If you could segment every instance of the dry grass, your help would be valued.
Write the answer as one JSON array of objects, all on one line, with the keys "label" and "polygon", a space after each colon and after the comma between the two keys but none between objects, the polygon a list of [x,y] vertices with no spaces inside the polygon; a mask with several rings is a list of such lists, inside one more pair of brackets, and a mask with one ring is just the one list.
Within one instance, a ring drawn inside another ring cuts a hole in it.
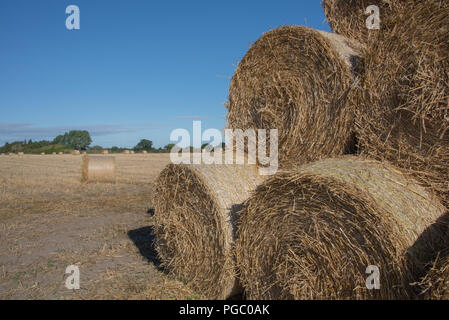
[{"label": "dry grass", "polygon": [[239,293],[240,287],[236,280],[232,246],[234,241],[235,228],[234,221],[236,211],[242,203],[263,179],[259,177],[256,166],[224,165],[169,165],[158,178],[154,201],[155,209],[155,224],[156,248],[163,263],[177,279],[182,279],[195,291],[210,299],[224,299]]},{"label": "dry grass", "polygon": [[271,31],[265,34],[253,44],[240,63],[230,84],[227,121],[232,129],[279,129],[279,160],[282,167],[290,162],[301,163],[333,155],[339,155],[353,148],[352,132],[353,122],[353,111],[347,104],[348,96],[351,95],[355,75],[360,66],[359,44],[336,35],[314,30],[306,27],[286,26]]},{"label": "dry grass", "polygon": [[[448,223],[444,222],[446,209],[426,191],[395,168],[384,163],[352,157],[344,157],[337,159],[329,159],[305,165],[299,168],[281,173],[267,180],[248,201],[243,211],[236,248],[237,262],[247,296],[253,299],[395,299],[413,298],[415,294],[409,284],[418,280],[424,274],[427,264],[432,262],[438,251],[448,246]],[[368,290],[365,285],[366,276],[365,271],[370,264],[380,267],[381,290]]]},{"label": "dry grass", "polygon": [[[180,282],[170,278],[161,269],[153,246],[152,218],[146,212],[152,207],[151,198],[155,180],[160,172],[169,162],[168,154],[151,155],[131,157],[116,155],[117,167],[117,184],[90,184],[84,185],[80,183],[80,168],[83,157],[70,155],[56,156],[26,155],[22,157],[3,157],[0,162],[0,299],[187,299],[200,297]],[[79,265],[81,274],[81,290],[73,292],[64,287],[64,269],[71,264]]]}]

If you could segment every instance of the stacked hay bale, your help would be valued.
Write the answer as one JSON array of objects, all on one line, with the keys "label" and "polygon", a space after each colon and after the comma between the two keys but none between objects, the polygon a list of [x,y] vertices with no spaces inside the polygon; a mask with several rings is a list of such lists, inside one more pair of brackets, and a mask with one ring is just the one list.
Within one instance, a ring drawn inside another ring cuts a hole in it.
[{"label": "stacked hay bale", "polygon": [[114,157],[106,156],[90,156],[84,155],[83,158],[81,170],[82,174],[82,179],[80,180],[84,183],[95,182],[112,183],[116,183],[116,162]]},{"label": "stacked hay bale", "polygon": [[[247,296],[256,299],[401,299],[415,297],[409,285],[423,275],[426,265],[434,259],[435,252],[449,243],[447,228],[441,221],[446,210],[435,198],[416,183],[394,167],[385,163],[350,156],[334,159],[326,159],[283,172],[267,180],[247,202],[242,213],[236,250],[237,261]],[[381,283],[380,290],[368,290],[365,284],[367,267],[373,265],[379,268]]]},{"label": "stacked hay bale", "polygon": [[424,186],[431,189],[442,198],[445,205],[449,208],[449,81],[449,74],[449,3],[432,0],[424,0],[399,14],[385,17],[385,27],[374,42],[370,45],[365,54],[365,71],[358,94],[353,104],[358,106],[356,114],[356,129],[359,140],[359,152],[376,159],[388,161],[406,170]]},{"label": "stacked hay bale", "polygon": [[154,221],[154,230],[156,237],[156,249],[163,264],[171,274],[183,280],[194,290],[209,299],[224,299],[240,292],[240,287],[237,280],[232,248],[235,237],[235,213],[263,178],[259,177],[256,166],[234,165],[170,165],[164,169],[157,180],[154,201],[155,210]]},{"label": "stacked hay bale", "polygon": [[227,120],[231,129],[279,129],[279,163],[285,167],[292,163],[299,164],[329,156],[340,155],[353,148],[353,111],[348,103],[356,75],[361,65],[360,46],[356,41],[352,41],[340,36],[299,26],[287,26],[276,29],[265,34],[251,47],[237,68],[230,84]]},{"label": "stacked hay bale", "polygon": [[[449,245],[447,215],[448,197],[449,185],[448,102],[448,3],[436,0],[374,0],[325,0],[323,5],[330,24],[341,36],[298,26],[281,27],[264,34],[249,50],[238,66],[230,84],[227,120],[231,129],[279,129],[279,161],[283,170],[264,183],[251,166],[170,165],[159,175],[155,196],[155,224],[156,246],[161,259],[168,270],[207,298],[225,298],[237,291],[233,255],[247,297],[257,299],[399,299],[416,297],[416,288],[409,285],[424,276],[430,263]],[[366,27],[367,5],[378,5],[381,10],[381,30],[371,32]],[[381,288],[369,291],[365,282],[369,265],[380,269]],[[358,157],[338,157],[345,153],[358,153]],[[229,249],[236,239],[236,251]],[[446,270],[442,262],[438,270]]]}]

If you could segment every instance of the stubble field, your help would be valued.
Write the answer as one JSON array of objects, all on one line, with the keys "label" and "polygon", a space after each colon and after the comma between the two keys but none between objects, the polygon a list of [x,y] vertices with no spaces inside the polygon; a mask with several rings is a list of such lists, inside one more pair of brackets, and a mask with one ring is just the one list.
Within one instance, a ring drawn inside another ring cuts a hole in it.
[{"label": "stubble field", "polygon": [[[84,184],[80,182],[82,157],[69,155],[48,155],[0,156],[0,299],[193,299],[200,298],[182,283],[167,276],[161,268],[152,244],[153,239],[151,209],[151,197],[155,180],[159,173],[170,161],[168,154],[128,155],[115,155],[117,166],[117,184]],[[80,290],[68,290],[65,286],[65,270],[68,265],[78,265],[80,272]]]}]

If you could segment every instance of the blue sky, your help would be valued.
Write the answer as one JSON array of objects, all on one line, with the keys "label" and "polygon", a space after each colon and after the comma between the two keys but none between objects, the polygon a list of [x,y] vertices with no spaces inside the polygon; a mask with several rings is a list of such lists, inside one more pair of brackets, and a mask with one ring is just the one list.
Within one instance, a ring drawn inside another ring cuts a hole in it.
[{"label": "blue sky", "polygon": [[[192,120],[201,120],[203,129],[212,128],[222,129],[225,125],[225,108],[230,80],[238,63],[253,42],[265,32],[282,25],[306,25],[317,29],[329,31],[319,0],[241,1],[218,1],[80,0],[0,0],[0,144],[26,138],[35,140],[48,139],[72,129],[88,129],[92,136],[94,143],[108,147],[114,146],[132,147],[142,138],[151,139],[158,148],[168,144],[171,130],[178,128],[192,129]],[[74,4],[80,8],[80,30],[68,30],[65,25],[67,6]]]}]

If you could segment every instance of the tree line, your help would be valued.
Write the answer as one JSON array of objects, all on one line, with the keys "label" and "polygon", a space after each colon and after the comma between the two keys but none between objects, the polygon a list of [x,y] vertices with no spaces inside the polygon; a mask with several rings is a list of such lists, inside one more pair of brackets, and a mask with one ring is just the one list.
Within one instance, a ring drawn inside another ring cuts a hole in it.
[{"label": "tree line", "polygon": [[92,143],[91,137],[88,131],[84,130],[72,130],[56,137],[51,141],[46,140],[36,141],[32,141],[32,139],[21,141],[17,141],[10,143],[5,143],[0,149],[0,153],[15,153],[19,152],[39,154],[43,152],[46,153],[61,152],[73,150],[96,152],[100,152],[106,149],[113,153],[120,153],[126,150],[133,150],[137,152],[145,151],[150,152],[169,152],[174,145],[173,144],[169,144],[162,148],[154,148],[152,140],[144,139],[140,140],[132,149],[114,146],[111,148],[104,148],[98,145],[90,146]]}]

